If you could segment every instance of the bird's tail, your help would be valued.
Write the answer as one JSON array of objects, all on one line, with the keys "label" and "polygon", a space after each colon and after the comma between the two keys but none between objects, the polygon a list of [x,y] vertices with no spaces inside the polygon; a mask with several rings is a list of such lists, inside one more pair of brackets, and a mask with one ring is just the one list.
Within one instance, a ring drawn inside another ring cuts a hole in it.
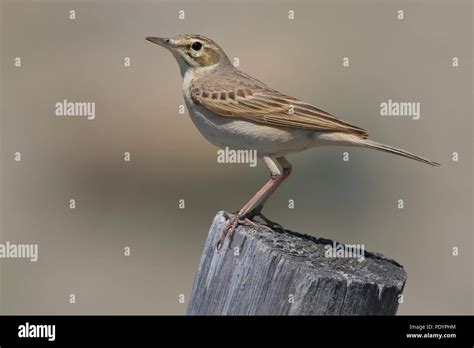
[{"label": "bird's tail", "polygon": [[348,134],[344,134],[338,133],[338,140],[354,146],[364,147],[378,150],[394,154],[411,159],[434,166],[440,166],[441,164],[422,157],[416,155],[402,149],[397,148],[374,141],[366,138],[362,138],[356,135]]},{"label": "bird's tail", "polygon": [[441,164],[436,162],[416,155],[404,150],[380,143],[367,139],[362,139],[361,146],[391,153],[418,161],[424,163],[434,166],[440,166]]}]

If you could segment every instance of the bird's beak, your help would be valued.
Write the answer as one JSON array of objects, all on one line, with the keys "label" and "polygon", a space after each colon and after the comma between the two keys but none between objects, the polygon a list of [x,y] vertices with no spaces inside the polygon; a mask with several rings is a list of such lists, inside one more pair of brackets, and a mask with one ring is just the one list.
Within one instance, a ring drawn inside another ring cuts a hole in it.
[{"label": "bird's beak", "polygon": [[148,37],[146,37],[146,40],[159,45],[163,47],[168,49],[172,49],[176,48],[176,45],[173,44],[170,39],[166,38]]}]

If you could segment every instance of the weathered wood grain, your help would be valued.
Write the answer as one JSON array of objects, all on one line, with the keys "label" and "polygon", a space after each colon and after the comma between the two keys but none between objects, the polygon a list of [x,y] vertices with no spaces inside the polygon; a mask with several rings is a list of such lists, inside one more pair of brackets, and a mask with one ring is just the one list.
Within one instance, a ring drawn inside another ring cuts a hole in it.
[{"label": "weathered wood grain", "polygon": [[219,251],[215,246],[226,220],[222,212],[218,212],[212,223],[194,283],[187,312],[191,315],[395,315],[398,308],[398,295],[402,293],[406,279],[406,273],[401,265],[379,254],[365,251],[365,259],[330,257],[325,256],[327,245],[333,245],[333,241],[288,231],[282,232],[273,232],[260,226],[256,229],[252,227],[240,225],[236,230],[230,246],[228,238]]}]

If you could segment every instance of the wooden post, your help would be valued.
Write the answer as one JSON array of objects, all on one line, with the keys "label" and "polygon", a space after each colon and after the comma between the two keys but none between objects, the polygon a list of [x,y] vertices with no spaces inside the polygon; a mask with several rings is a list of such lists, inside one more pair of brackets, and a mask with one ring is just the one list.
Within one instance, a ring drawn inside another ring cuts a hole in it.
[{"label": "wooden post", "polygon": [[[330,246],[334,246],[333,241],[289,231],[281,232],[273,232],[260,226],[256,229],[252,227],[240,225],[236,230],[230,246],[228,238],[218,251],[216,244],[226,220],[222,212],[218,212],[212,223],[194,283],[187,312],[190,315],[395,315],[398,309],[399,297],[402,293],[406,279],[406,273],[401,265],[379,254],[365,251],[362,258],[348,257],[331,257],[327,254]],[[333,250],[342,250],[342,245]]]}]

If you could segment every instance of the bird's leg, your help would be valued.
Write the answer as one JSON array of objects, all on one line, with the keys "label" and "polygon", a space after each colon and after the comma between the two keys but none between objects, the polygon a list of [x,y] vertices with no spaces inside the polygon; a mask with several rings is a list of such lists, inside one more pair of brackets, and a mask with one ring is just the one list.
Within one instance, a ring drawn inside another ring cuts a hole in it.
[{"label": "bird's leg", "polygon": [[221,246],[226,236],[232,237],[233,233],[239,222],[241,219],[249,220],[248,217],[258,215],[269,197],[284,180],[288,177],[291,170],[291,166],[283,156],[276,159],[281,164],[284,169],[284,174],[281,173],[277,165],[271,157],[263,157],[264,162],[271,172],[271,179],[264,185],[260,189],[241,209],[237,214],[233,216],[222,232],[217,244],[218,249]]},{"label": "bird's leg", "polygon": [[278,180],[281,176],[281,173],[277,165],[274,160],[269,157],[263,157],[264,162],[271,172],[271,176],[270,180],[266,182],[248,202],[241,208],[239,212],[232,217],[224,228],[217,243],[218,249],[222,245],[227,235],[231,237],[240,220],[247,216],[245,215],[256,206],[262,198],[273,186],[277,184]]},{"label": "bird's leg", "polygon": [[270,191],[261,199],[260,203],[253,208],[247,215],[251,220],[254,216],[258,216],[269,226],[273,228],[277,228],[283,230],[285,229],[279,224],[270,220],[261,213],[262,210],[269,198],[281,183],[289,177],[292,171],[292,167],[285,157],[281,156],[276,159],[281,166],[283,170],[279,184]]},{"label": "bird's leg", "polygon": [[261,212],[264,206],[267,202],[270,197],[276,190],[281,184],[284,181],[289,177],[292,171],[291,165],[285,157],[281,156],[276,158],[277,162],[279,163],[283,170],[280,180],[277,186],[273,187],[271,191],[267,193],[267,195],[263,197],[260,202],[252,210],[248,215],[253,217],[254,216],[259,216],[266,222],[270,222],[275,225],[279,225],[273,222],[269,219],[264,216]]}]

